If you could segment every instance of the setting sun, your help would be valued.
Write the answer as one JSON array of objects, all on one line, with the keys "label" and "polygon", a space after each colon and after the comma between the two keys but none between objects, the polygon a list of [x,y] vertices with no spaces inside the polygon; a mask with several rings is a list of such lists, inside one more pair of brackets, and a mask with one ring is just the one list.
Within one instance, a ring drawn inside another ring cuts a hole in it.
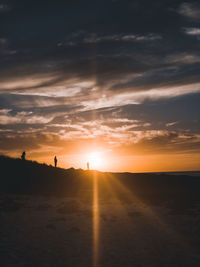
[{"label": "setting sun", "polygon": [[103,162],[102,157],[102,153],[100,152],[92,152],[88,154],[86,158],[87,158],[87,162],[89,162],[90,169],[101,169],[102,167]]}]

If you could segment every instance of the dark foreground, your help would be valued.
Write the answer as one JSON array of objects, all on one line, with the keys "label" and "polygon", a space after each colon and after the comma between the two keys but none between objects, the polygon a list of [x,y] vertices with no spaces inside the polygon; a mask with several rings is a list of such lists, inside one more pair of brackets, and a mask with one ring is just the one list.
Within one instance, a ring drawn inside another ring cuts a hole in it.
[{"label": "dark foreground", "polygon": [[[50,267],[54,266],[87,267],[93,266],[94,246],[98,249],[98,258],[96,267],[129,267],[140,266],[157,267],[200,266],[200,177],[146,174],[117,174],[58,169],[30,162],[8,159],[0,157],[1,175],[0,186],[1,190],[0,199],[0,266],[46,266]],[[94,214],[94,182],[95,178],[98,186],[98,213]],[[98,232],[96,243],[94,245],[94,230]],[[94,215],[98,221],[99,228],[94,226]]]}]

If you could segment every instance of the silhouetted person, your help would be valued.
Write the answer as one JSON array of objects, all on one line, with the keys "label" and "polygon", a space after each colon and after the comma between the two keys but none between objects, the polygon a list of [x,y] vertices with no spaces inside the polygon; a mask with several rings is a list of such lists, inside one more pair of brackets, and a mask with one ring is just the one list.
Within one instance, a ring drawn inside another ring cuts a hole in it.
[{"label": "silhouetted person", "polygon": [[55,155],[54,160],[55,167],[57,167],[57,157]]},{"label": "silhouetted person", "polygon": [[21,159],[24,160],[25,160],[25,158],[26,152],[24,151],[21,156]]},{"label": "silhouetted person", "polygon": [[90,170],[89,163],[88,161],[87,164],[87,170]]}]

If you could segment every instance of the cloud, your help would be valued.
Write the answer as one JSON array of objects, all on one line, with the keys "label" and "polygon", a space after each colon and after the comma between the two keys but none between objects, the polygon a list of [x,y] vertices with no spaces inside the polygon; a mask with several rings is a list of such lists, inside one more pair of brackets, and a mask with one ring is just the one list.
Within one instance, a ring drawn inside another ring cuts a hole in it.
[{"label": "cloud", "polygon": [[11,55],[13,55],[17,53],[17,51],[15,50],[10,49],[9,47],[9,43],[7,39],[6,38],[2,38],[1,36],[0,41],[0,56]]},{"label": "cloud", "polygon": [[[124,99],[123,105],[127,103],[126,99],[130,98],[130,93],[139,92],[135,96],[132,103],[138,103],[138,99],[145,99],[144,91],[147,91],[146,98],[150,95],[153,97],[157,92],[160,98],[159,90],[166,90],[163,96],[167,95],[172,97],[177,95],[177,88],[183,86],[190,85],[191,93],[198,90],[195,85],[200,81],[199,75],[200,62],[198,53],[180,53],[168,55],[162,59],[157,55],[153,58],[139,53],[134,56],[118,55],[112,57],[100,56],[85,60],[81,62],[80,60],[61,65],[56,71],[43,71],[39,68],[37,73],[34,66],[30,67],[25,65],[22,70],[17,72],[18,77],[11,76],[11,73],[15,73],[15,68],[10,73],[6,68],[1,72],[1,85],[0,92],[3,94],[8,93],[15,94],[20,94],[26,96],[30,95],[38,97],[38,102],[40,95],[44,105],[48,105],[60,97],[62,97],[64,104],[67,98],[72,103],[78,102],[84,105],[91,101],[92,106],[96,100],[99,107],[106,99],[106,103],[114,94],[116,99]],[[179,90],[179,94],[190,93],[190,90]],[[30,70],[32,68],[33,73],[24,73],[26,69]],[[48,97],[46,103],[43,102],[45,96]],[[157,91],[147,92],[156,89]],[[91,68],[93,64],[96,68]],[[171,92],[174,88],[174,94]]]},{"label": "cloud", "polygon": [[148,131],[146,132],[139,132],[136,136],[136,142],[131,143],[127,144],[123,144],[123,145],[115,148],[115,151],[125,155],[129,155],[134,154],[134,155],[143,154],[170,154],[195,153],[199,154],[200,150],[200,135],[193,135],[189,134],[170,131]]},{"label": "cloud", "polygon": [[175,121],[177,122],[170,122],[166,124],[166,127],[170,127],[175,125],[179,122]]},{"label": "cloud", "polygon": [[[46,117],[38,116],[31,113],[33,112],[19,112],[14,115],[14,116],[8,112],[6,114],[2,114],[1,116],[1,109],[0,111],[0,125],[18,124],[44,124],[50,121],[51,121],[52,117],[48,117],[50,116],[48,114]],[[4,109],[3,111],[5,111]]]},{"label": "cloud", "polygon": [[70,46],[74,46],[82,44],[93,44],[111,42],[137,42],[154,41],[162,39],[162,36],[158,34],[153,33],[141,34],[137,34],[131,33],[123,34],[103,35],[99,35],[95,33],[87,33],[83,31],[73,33],[67,37],[66,41],[58,43],[58,46],[68,45]]},{"label": "cloud", "polygon": [[143,35],[127,34],[104,36],[98,36],[95,34],[88,34],[88,36],[84,37],[83,42],[84,43],[96,43],[110,41],[118,41],[131,42],[140,41],[138,42],[147,41],[152,41],[161,39],[163,38],[159,35],[151,33],[150,33],[146,35]]},{"label": "cloud", "polygon": [[199,94],[179,97],[172,100],[152,101],[147,101],[139,105],[116,106],[105,108],[81,111],[74,109],[72,112],[71,107],[67,110],[65,106],[61,107],[57,105],[53,107],[37,107],[32,109],[28,108],[23,111],[17,111],[5,108],[0,111],[0,116],[4,117],[5,124],[0,124],[0,142],[1,152],[6,153],[19,153],[24,149],[32,153],[50,154],[52,149],[59,155],[63,154],[83,153],[89,148],[97,147],[103,149],[108,149],[115,153],[120,153],[120,155],[135,155],[163,153],[200,153],[199,122]]},{"label": "cloud", "polygon": [[31,133],[25,134],[21,133],[17,135],[19,136],[8,134],[10,135],[4,134],[0,134],[0,148],[1,146],[0,152],[7,153],[7,154],[12,153],[19,153],[23,150],[27,150],[27,154],[35,153],[39,153],[40,155],[44,154],[47,156],[51,155],[52,151],[53,151],[59,155],[66,155],[66,151],[70,154],[84,153],[89,148],[91,149],[97,145],[102,148],[106,147],[106,143],[101,139],[97,140],[90,138],[85,139],[81,138],[73,140],[66,140],[62,138],[58,135],[53,133]]},{"label": "cloud", "polygon": [[[56,134],[50,133],[43,134],[41,133],[18,134],[18,136],[12,135],[1,134],[0,139],[1,152],[18,151],[25,149],[29,151],[30,154],[31,150],[35,152],[40,151],[48,151],[48,153],[54,149],[58,154],[65,155],[66,153],[73,154],[82,153],[90,148],[92,151],[93,147],[110,150],[116,155],[118,154],[123,155],[162,154],[200,153],[200,135],[197,135],[172,131],[154,131],[136,131],[131,135],[124,132],[124,135],[120,133],[115,134],[113,140],[106,139],[101,137],[96,138],[88,136],[85,138],[76,138],[72,140],[60,136]],[[126,137],[126,142],[117,142],[117,138],[120,141],[122,137]]]},{"label": "cloud", "polygon": [[11,9],[10,6],[9,6],[6,4],[0,4],[0,13],[3,13],[9,11]]},{"label": "cloud", "polygon": [[181,64],[179,65],[185,64],[189,64],[200,63],[200,55],[192,53],[179,53],[181,54],[172,55],[168,55],[170,56],[166,57],[166,63],[173,64]]},{"label": "cloud", "polygon": [[200,28],[183,28],[184,31],[187,35],[199,37],[200,35]]},{"label": "cloud", "polygon": [[190,19],[199,21],[200,19],[200,7],[199,3],[195,2],[185,2],[181,4],[178,10],[179,14],[180,14]]}]

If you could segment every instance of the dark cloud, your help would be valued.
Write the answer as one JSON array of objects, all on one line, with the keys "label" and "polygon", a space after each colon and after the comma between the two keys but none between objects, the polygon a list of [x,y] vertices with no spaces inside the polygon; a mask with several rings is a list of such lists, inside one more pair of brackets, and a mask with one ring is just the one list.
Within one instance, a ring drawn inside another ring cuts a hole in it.
[{"label": "dark cloud", "polygon": [[200,68],[200,63],[196,63],[191,66],[191,64],[182,64],[182,66],[173,67],[169,68],[165,68],[147,72],[143,75],[132,79],[125,83],[119,83],[112,86],[111,90],[122,90],[127,89],[135,91],[140,90],[145,90],[159,87],[159,88],[163,87],[178,86],[196,83],[200,82],[200,76],[199,78]]},{"label": "dark cloud", "polygon": [[6,12],[8,12],[11,8],[8,4],[4,3],[0,3],[0,14]]},{"label": "dark cloud", "polygon": [[181,4],[178,10],[180,14],[190,19],[200,21],[200,4],[198,2],[194,1],[195,2],[185,2],[181,3]]}]

